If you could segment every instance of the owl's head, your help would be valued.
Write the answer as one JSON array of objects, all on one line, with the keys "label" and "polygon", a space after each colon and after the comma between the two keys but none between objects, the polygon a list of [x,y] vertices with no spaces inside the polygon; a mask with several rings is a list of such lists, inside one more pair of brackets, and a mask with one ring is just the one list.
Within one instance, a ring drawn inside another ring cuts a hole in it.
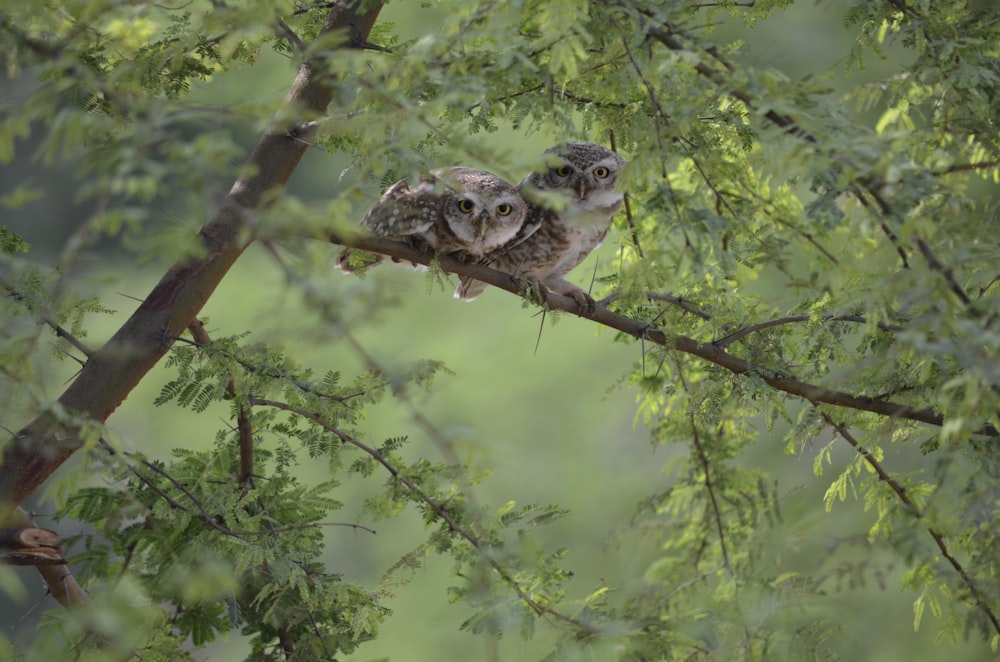
[{"label": "owl's head", "polygon": [[614,191],[618,172],[627,161],[612,150],[593,143],[567,142],[548,149],[543,153],[547,168],[527,175],[518,188],[530,198],[530,190],[534,189],[542,192],[538,203],[547,206],[544,193],[556,193],[567,199],[567,204],[582,211],[616,211],[622,205],[622,195]]},{"label": "owl's head", "polygon": [[512,185],[497,176],[485,171],[462,167],[455,167],[433,172],[434,176],[446,188],[442,200],[442,215],[449,229],[462,244],[469,255],[480,257],[513,239],[523,224],[527,214],[527,205]]}]

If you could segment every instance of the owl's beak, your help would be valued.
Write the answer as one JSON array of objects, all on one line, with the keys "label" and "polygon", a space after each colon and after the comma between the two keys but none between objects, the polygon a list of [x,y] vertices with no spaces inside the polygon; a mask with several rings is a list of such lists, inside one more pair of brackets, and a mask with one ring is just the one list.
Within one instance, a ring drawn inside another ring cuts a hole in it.
[{"label": "owl's beak", "polygon": [[479,215],[478,231],[478,235],[481,239],[485,235],[488,229],[489,225],[489,216],[485,211]]},{"label": "owl's beak", "polygon": [[585,178],[580,180],[577,187],[577,192],[579,199],[583,200],[591,188]]}]

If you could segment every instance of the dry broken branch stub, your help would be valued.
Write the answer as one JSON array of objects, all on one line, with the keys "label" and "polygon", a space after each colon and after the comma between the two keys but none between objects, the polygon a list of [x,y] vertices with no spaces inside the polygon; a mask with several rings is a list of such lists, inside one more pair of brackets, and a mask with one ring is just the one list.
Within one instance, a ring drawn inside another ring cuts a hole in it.
[{"label": "dry broken branch stub", "polygon": [[5,527],[0,529],[0,562],[12,565],[66,565],[66,560],[62,558],[62,548],[58,546],[58,534],[51,530],[33,527]]}]

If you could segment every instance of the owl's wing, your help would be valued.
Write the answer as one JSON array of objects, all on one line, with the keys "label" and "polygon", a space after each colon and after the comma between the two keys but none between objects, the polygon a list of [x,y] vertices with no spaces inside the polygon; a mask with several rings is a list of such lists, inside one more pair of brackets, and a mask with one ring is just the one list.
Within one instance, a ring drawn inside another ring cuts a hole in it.
[{"label": "owl's wing", "polygon": [[546,214],[530,213],[529,211],[528,217],[513,239],[506,243],[500,250],[508,250],[520,244],[532,236],[542,225],[545,219]]},{"label": "owl's wing", "polygon": [[426,232],[433,226],[435,219],[440,213],[440,202],[434,191],[432,182],[422,181],[412,187],[407,180],[400,180],[389,188],[362,221],[362,226],[369,228],[374,235],[382,237],[397,238]]},{"label": "owl's wing", "polygon": [[555,217],[555,213],[537,206],[531,205],[525,221],[515,236],[509,241],[483,258],[480,263],[491,266],[510,251],[530,238],[541,228],[543,224],[552,222]]}]

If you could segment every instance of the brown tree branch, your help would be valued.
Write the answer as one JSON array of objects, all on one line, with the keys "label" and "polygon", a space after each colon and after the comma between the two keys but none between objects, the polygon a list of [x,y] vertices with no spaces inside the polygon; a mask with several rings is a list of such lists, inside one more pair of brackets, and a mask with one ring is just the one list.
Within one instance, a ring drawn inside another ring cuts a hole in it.
[{"label": "brown tree branch", "polygon": [[[90,601],[89,597],[78,584],[68,567],[64,565],[39,565],[35,568],[41,576],[49,591],[56,600],[65,607],[79,607],[89,605]],[[28,512],[19,507],[6,515],[5,523],[21,527],[38,527]]]},{"label": "brown tree branch", "polygon": [[26,549],[47,548],[55,550],[61,550],[58,546],[58,534],[52,530],[39,528],[34,527],[0,527],[0,552],[18,551]]},{"label": "brown tree branch", "polygon": [[[0,477],[0,511],[16,507],[82,445],[81,428],[91,422],[103,423],[169,348],[168,338],[179,335],[192,321],[249,242],[241,211],[263,205],[282,191],[308,145],[297,137],[286,121],[275,121],[254,148],[223,206],[198,234],[204,257],[173,265],[117,333],[97,352],[84,351],[90,360],[58,401],[69,416],[46,410],[24,428],[4,447]],[[321,69],[308,62],[301,67],[278,116],[308,119],[324,113],[333,96]],[[333,6],[321,33],[347,29],[352,41],[364,42],[382,6],[379,2],[363,13],[357,0],[341,0]],[[36,567],[52,594],[66,607],[89,602],[66,567],[42,565]],[[7,518],[17,517],[19,509]]]},{"label": "brown tree branch", "polygon": [[[941,427],[945,417],[928,408],[919,408],[841,391],[802,381],[782,371],[755,364],[744,358],[732,355],[712,342],[700,342],[690,337],[668,333],[660,329],[597,306],[592,310],[584,310],[571,298],[549,292],[546,296],[546,304],[548,308],[567,312],[667,348],[698,357],[738,375],[751,375],[775,389],[806,400],[874,413],[882,416],[923,423]],[[520,295],[524,289],[524,285],[512,276],[478,264],[471,264],[447,255],[431,255],[392,240],[374,237],[353,237],[348,240],[336,236],[328,238],[335,243],[423,265],[437,265],[442,271],[471,277],[508,292]],[[991,425],[985,425],[976,433],[991,436],[1000,436],[1000,432]]]},{"label": "brown tree branch", "polygon": [[[170,347],[171,338],[179,336],[189,325],[252,239],[244,221],[245,211],[263,206],[280,194],[308,146],[287,119],[275,120],[255,147],[227,197],[225,204],[199,232],[200,257],[180,262],[171,267],[128,320],[101,349],[93,353],[83,370],[58,400],[60,408],[44,412],[17,433],[5,447],[0,470],[0,505],[13,509],[82,445],[81,431],[87,424],[104,422]],[[308,61],[302,65],[277,117],[305,121],[323,115],[333,96],[321,62]],[[348,42],[342,46],[350,48],[365,42],[382,4],[363,3],[359,0],[341,0],[332,7],[321,33],[347,32]],[[328,49],[315,57],[335,57]]]}]

